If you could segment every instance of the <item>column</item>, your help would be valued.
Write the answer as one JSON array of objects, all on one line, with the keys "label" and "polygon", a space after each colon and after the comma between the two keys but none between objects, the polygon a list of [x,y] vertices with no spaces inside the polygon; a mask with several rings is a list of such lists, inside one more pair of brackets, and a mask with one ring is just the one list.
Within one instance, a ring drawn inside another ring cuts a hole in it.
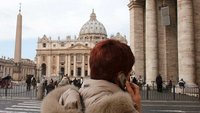
[{"label": "column", "polygon": [[144,77],[145,68],[145,64],[144,62],[145,60],[144,53],[145,55],[144,50],[144,1],[142,0],[131,0],[129,4],[128,5],[130,13],[130,46],[133,53],[135,57],[135,59],[138,59],[135,62],[134,67],[133,67],[136,74],[137,75],[142,75]]},{"label": "column", "polygon": [[[13,74],[13,66],[11,69],[11,77]],[[0,74],[0,76],[1,76],[1,75]]]},{"label": "column", "polygon": [[69,56],[65,55],[65,74],[68,74],[68,57]]},{"label": "column", "polygon": [[84,77],[85,75],[85,57],[83,53],[82,58],[82,69],[81,73],[82,75],[80,76]]},{"label": "column", "polygon": [[[3,77],[3,65],[1,65],[0,68],[0,77]],[[11,74],[11,76],[12,76],[12,75]]]},{"label": "column", "polygon": [[152,85],[152,81],[155,81],[156,77],[158,73],[158,57],[157,34],[157,23],[156,6],[156,0],[146,0],[146,13],[145,24],[146,22],[145,31],[145,37],[146,55],[146,83],[150,85]]},{"label": "column", "polygon": [[51,70],[51,56],[46,56],[46,57],[48,61],[47,60],[46,71],[46,75],[44,76],[50,76]]},{"label": "column", "polygon": [[76,73],[76,54],[74,54],[74,74],[72,74],[76,77],[77,76]]},{"label": "column", "polygon": [[194,28],[195,34],[195,44],[196,54],[195,52],[196,60],[195,58],[196,62],[195,60],[196,64],[196,76],[197,77],[196,79],[196,83],[200,83],[200,76],[197,76],[198,75],[200,75],[200,68],[197,68],[198,67],[200,67],[200,62],[199,64],[200,60],[200,20],[199,22],[200,18],[200,0],[193,0],[193,10],[194,12],[192,13],[196,14],[192,16],[194,16],[194,26],[195,30]]},{"label": "column", "polygon": [[60,68],[60,59],[59,61],[60,58],[59,53],[56,57],[56,71],[58,75],[59,75],[61,71]]},{"label": "column", "polygon": [[193,7],[192,0],[179,0],[177,1],[178,15],[178,53],[179,71],[179,81],[182,77],[185,82],[186,82],[186,86],[195,86],[195,51],[194,44],[195,46],[194,39],[194,31],[193,12]]},{"label": "column", "polygon": [[6,70],[5,72],[6,66],[4,64],[3,69],[3,77],[5,77],[6,73],[5,74]]},{"label": "column", "polygon": [[90,74],[90,67],[89,60],[90,56],[89,53],[87,59],[88,57],[88,66],[87,64],[88,68],[88,74],[90,77],[91,72]]},{"label": "column", "polygon": [[71,69],[70,71],[71,63],[70,59],[71,57],[69,53],[67,56],[68,63],[67,61],[67,64],[68,76],[72,75],[71,74]]}]

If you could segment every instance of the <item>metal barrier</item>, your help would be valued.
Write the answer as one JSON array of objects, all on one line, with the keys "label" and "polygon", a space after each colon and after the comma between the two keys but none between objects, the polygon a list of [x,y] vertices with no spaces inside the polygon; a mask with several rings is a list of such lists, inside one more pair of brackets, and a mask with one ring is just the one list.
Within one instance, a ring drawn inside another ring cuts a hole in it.
[{"label": "metal barrier", "polygon": [[10,99],[14,98],[18,98],[17,99],[21,98],[32,99],[36,99],[36,87],[34,90],[32,86],[30,90],[27,90],[27,88],[25,84],[13,84],[12,87],[8,87],[0,88],[0,99],[7,98],[12,98]]},{"label": "metal barrier", "polygon": [[[182,101],[200,101],[200,89],[199,87],[181,88],[177,86],[173,86],[172,88],[163,88],[163,91],[161,92],[157,92],[156,88],[154,86],[150,86],[146,85],[147,86],[141,86],[141,95],[143,100],[166,100],[173,101],[171,100]],[[3,98],[18,98],[35,99],[40,97],[37,97],[37,89],[33,89],[33,87],[32,86],[30,90],[27,90],[26,84],[20,84],[20,85],[15,84],[11,86],[13,87],[5,88],[0,88],[0,99]],[[42,91],[41,93],[43,93]]]},{"label": "metal barrier", "polygon": [[167,100],[172,101],[170,100],[183,101],[200,101],[200,88],[198,87],[186,88],[188,87],[182,88],[181,88],[178,86],[174,86],[171,88],[163,88],[163,91],[162,92],[158,92],[156,88],[154,86],[150,86],[146,85],[147,86],[142,86],[141,89],[141,95],[143,100]]}]

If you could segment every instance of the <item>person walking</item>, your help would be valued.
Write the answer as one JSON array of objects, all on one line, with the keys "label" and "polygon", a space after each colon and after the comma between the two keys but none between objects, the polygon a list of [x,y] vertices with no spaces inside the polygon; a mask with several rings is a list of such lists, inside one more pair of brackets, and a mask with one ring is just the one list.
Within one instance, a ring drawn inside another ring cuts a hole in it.
[{"label": "person walking", "polygon": [[134,76],[132,79],[132,83],[134,83],[138,85],[138,81],[136,77]]},{"label": "person walking", "polygon": [[55,87],[53,81],[50,81],[48,85],[46,87],[46,92],[47,90],[46,95],[51,91],[54,89],[55,89]]},{"label": "person walking", "polygon": [[168,84],[167,85],[167,90],[170,91],[171,91],[172,87],[172,80],[169,80]]},{"label": "person walking", "polygon": [[29,77],[27,77],[26,81],[27,91],[30,91],[31,87],[31,78]]},{"label": "person walking", "polygon": [[36,89],[37,82],[34,76],[31,81],[31,83],[33,87],[33,89]]},{"label": "person walking", "polygon": [[163,83],[162,78],[160,74],[158,74],[158,76],[156,78],[157,91],[160,92],[162,92],[162,85]]}]

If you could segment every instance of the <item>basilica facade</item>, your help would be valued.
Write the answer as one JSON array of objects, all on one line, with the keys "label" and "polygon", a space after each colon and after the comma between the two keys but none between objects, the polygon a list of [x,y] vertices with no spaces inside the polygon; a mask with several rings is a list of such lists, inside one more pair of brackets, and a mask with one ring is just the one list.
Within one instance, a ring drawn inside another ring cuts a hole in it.
[{"label": "basilica facade", "polygon": [[164,81],[172,80],[175,85],[181,78],[185,81],[187,86],[195,86],[200,83],[200,20],[200,0],[130,0],[130,3],[128,5],[130,13],[130,45],[133,52],[136,58],[136,62],[134,68],[136,75],[142,75],[148,84],[152,84],[155,80],[157,75],[160,73]]},{"label": "basilica facade", "polygon": [[[93,9],[93,12],[91,13],[89,21],[88,21],[82,26],[80,30],[79,35],[77,38],[68,36],[64,39],[63,40],[59,38],[57,40],[53,40],[52,38],[45,35],[43,37],[39,38],[38,39],[37,47],[36,52],[37,50],[36,57],[37,67],[40,71],[40,76],[53,77],[66,75],[70,77],[81,77],[90,76],[89,59],[90,52],[91,50],[95,45],[97,43],[108,38],[106,30],[103,24],[97,20],[96,15]],[[110,38],[118,40],[124,43],[128,43],[124,35],[123,37],[119,32],[115,35],[110,37]]]}]

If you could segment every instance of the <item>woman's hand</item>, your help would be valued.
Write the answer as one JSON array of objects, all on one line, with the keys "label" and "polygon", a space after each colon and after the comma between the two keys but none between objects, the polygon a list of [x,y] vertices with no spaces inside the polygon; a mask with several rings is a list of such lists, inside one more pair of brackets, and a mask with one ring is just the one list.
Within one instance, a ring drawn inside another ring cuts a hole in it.
[{"label": "woman's hand", "polygon": [[135,106],[136,110],[137,110],[141,113],[141,97],[139,88],[136,84],[132,83],[131,83],[128,81],[126,81],[126,88],[129,94],[131,95],[132,99],[136,104]]}]

